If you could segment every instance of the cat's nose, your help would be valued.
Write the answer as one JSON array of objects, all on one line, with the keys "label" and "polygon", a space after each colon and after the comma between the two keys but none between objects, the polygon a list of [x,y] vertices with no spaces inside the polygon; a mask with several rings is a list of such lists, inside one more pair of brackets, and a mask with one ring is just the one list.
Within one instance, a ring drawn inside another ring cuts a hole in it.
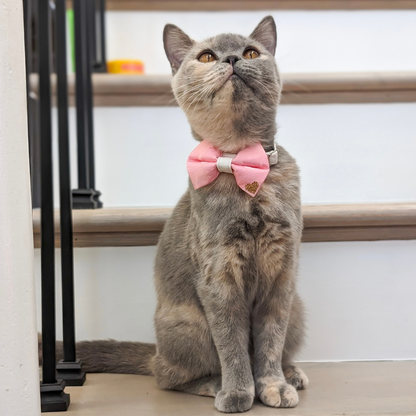
[{"label": "cat's nose", "polygon": [[235,63],[239,60],[242,59],[236,55],[231,55],[224,58],[223,62],[230,63],[234,68]]}]

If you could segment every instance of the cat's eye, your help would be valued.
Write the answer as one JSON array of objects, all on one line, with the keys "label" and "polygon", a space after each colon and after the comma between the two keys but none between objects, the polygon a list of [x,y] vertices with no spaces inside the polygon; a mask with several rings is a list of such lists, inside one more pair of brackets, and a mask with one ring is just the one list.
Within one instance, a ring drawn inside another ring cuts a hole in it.
[{"label": "cat's eye", "polygon": [[244,52],[243,57],[247,59],[254,59],[258,57],[259,57],[259,53],[255,50],[253,49],[249,49]]},{"label": "cat's eye", "polygon": [[216,58],[213,54],[209,52],[206,52],[202,54],[198,57],[199,62],[207,63],[212,62],[216,60]]}]

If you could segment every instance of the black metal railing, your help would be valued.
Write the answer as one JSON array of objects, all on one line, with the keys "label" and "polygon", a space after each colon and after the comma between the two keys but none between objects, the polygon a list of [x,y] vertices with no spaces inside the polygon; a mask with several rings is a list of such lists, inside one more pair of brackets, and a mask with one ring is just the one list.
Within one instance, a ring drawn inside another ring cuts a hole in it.
[{"label": "black metal railing", "polygon": [[[28,99],[28,113],[33,207],[41,207],[42,345],[42,356],[41,406],[43,412],[67,410],[70,400],[69,395],[65,393],[65,385],[80,386],[85,383],[85,373],[82,369],[82,362],[76,358],[74,296],[72,208],[100,208],[102,204],[99,199],[100,193],[95,189],[92,71],[105,71],[104,13],[106,0],[74,0],[76,85],[78,164],[78,189],[71,192],[70,177],[68,102],[66,0],[24,0]],[[56,364],[55,276],[55,246],[52,149],[52,118],[51,73],[56,71],[56,101],[58,112],[59,182],[62,283],[63,335],[63,359]],[[31,91],[31,77],[38,73],[38,92]]]},{"label": "black metal railing", "polygon": [[76,93],[77,119],[78,163],[78,189],[73,191],[74,208],[89,208],[93,209],[102,207],[101,201],[99,200],[100,192],[95,189],[95,169],[94,146],[94,134],[92,102],[93,95],[92,90],[92,80],[91,73],[96,61],[93,55],[92,40],[88,38],[96,30],[91,30],[91,26],[95,26],[95,7],[94,0],[73,0],[75,29]]},{"label": "black metal railing", "polygon": [[68,102],[68,91],[66,33],[66,0],[56,0],[55,18],[56,60],[57,86],[58,128],[59,158],[60,198],[60,218],[62,294],[63,330],[63,346],[64,358],[57,365],[57,377],[64,380],[70,385],[83,385],[85,381],[85,373],[82,369],[82,363],[76,359],[75,340],[75,318],[74,313],[73,250],[72,207],[72,199],[70,181]]},{"label": "black metal railing", "polygon": [[33,207],[40,207],[40,148],[39,125],[39,109],[38,100],[36,94],[31,91],[30,80],[30,75],[38,71],[38,65],[37,58],[38,54],[37,47],[38,43],[37,36],[37,28],[38,22],[37,17],[37,1],[24,0],[25,41],[27,92],[28,127],[29,139],[29,146],[31,177],[32,201]]},{"label": "black metal railing", "polygon": [[[94,129],[93,122],[93,100],[91,75],[95,72],[107,72],[106,57],[105,26],[105,0],[73,0],[73,6],[75,13],[75,60],[77,68],[76,73],[76,86],[78,165],[78,189],[73,191],[73,209],[91,209],[103,207],[99,198],[100,192],[95,189]],[[34,208],[40,207],[40,169],[39,100],[36,92],[30,90],[30,77],[38,73],[39,61],[39,49],[38,0],[24,0],[25,10],[26,56],[26,66],[28,78],[28,113],[32,192],[32,203]],[[48,0],[51,7],[50,25],[51,72],[56,72],[57,64],[57,39],[55,22],[56,18],[56,0]]]}]

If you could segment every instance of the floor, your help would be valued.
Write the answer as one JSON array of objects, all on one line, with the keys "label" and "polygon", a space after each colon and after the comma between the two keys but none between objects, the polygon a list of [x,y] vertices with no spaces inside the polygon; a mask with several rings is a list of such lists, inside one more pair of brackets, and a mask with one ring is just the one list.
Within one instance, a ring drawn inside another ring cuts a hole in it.
[{"label": "floor", "polygon": [[[303,363],[299,366],[308,374],[310,382],[309,389],[300,392],[300,402],[295,409],[273,409],[256,402],[247,415],[254,416],[260,415],[309,416],[374,416],[378,415],[389,416],[397,415],[416,416],[416,362],[412,361],[402,362],[360,362],[338,363]],[[178,392],[162,391],[157,388],[153,377],[128,375],[88,374],[86,384],[82,387],[69,387],[65,390],[71,394],[71,404],[67,414],[73,416],[203,416],[220,414],[214,407],[214,398],[195,396]],[[62,415],[62,413],[48,413],[52,415]]]}]

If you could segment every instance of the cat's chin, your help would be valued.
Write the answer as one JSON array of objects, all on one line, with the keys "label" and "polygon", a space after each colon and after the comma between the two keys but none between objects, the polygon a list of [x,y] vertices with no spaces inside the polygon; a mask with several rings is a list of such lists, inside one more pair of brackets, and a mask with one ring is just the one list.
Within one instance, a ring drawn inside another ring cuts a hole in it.
[{"label": "cat's chin", "polygon": [[241,77],[237,74],[231,70],[231,73],[225,77],[224,81],[221,83],[219,88],[217,89],[216,94],[217,94],[226,87],[231,87],[231,92],[233,83],[239,80],[241,81]]},{"label": "cat's chin", "polygon": [[239,83],[246,84],[245,80],[238,74],[235,72],[233,72],[226,80],[223,85],[224,86],[227,84],[231,84],[232,86]]},{"label": "cat's chin", "polygon": [[244,82],[244,81],[237,73],[233,73],[229,78],[229,80],[234,81],[239,80]]}]

